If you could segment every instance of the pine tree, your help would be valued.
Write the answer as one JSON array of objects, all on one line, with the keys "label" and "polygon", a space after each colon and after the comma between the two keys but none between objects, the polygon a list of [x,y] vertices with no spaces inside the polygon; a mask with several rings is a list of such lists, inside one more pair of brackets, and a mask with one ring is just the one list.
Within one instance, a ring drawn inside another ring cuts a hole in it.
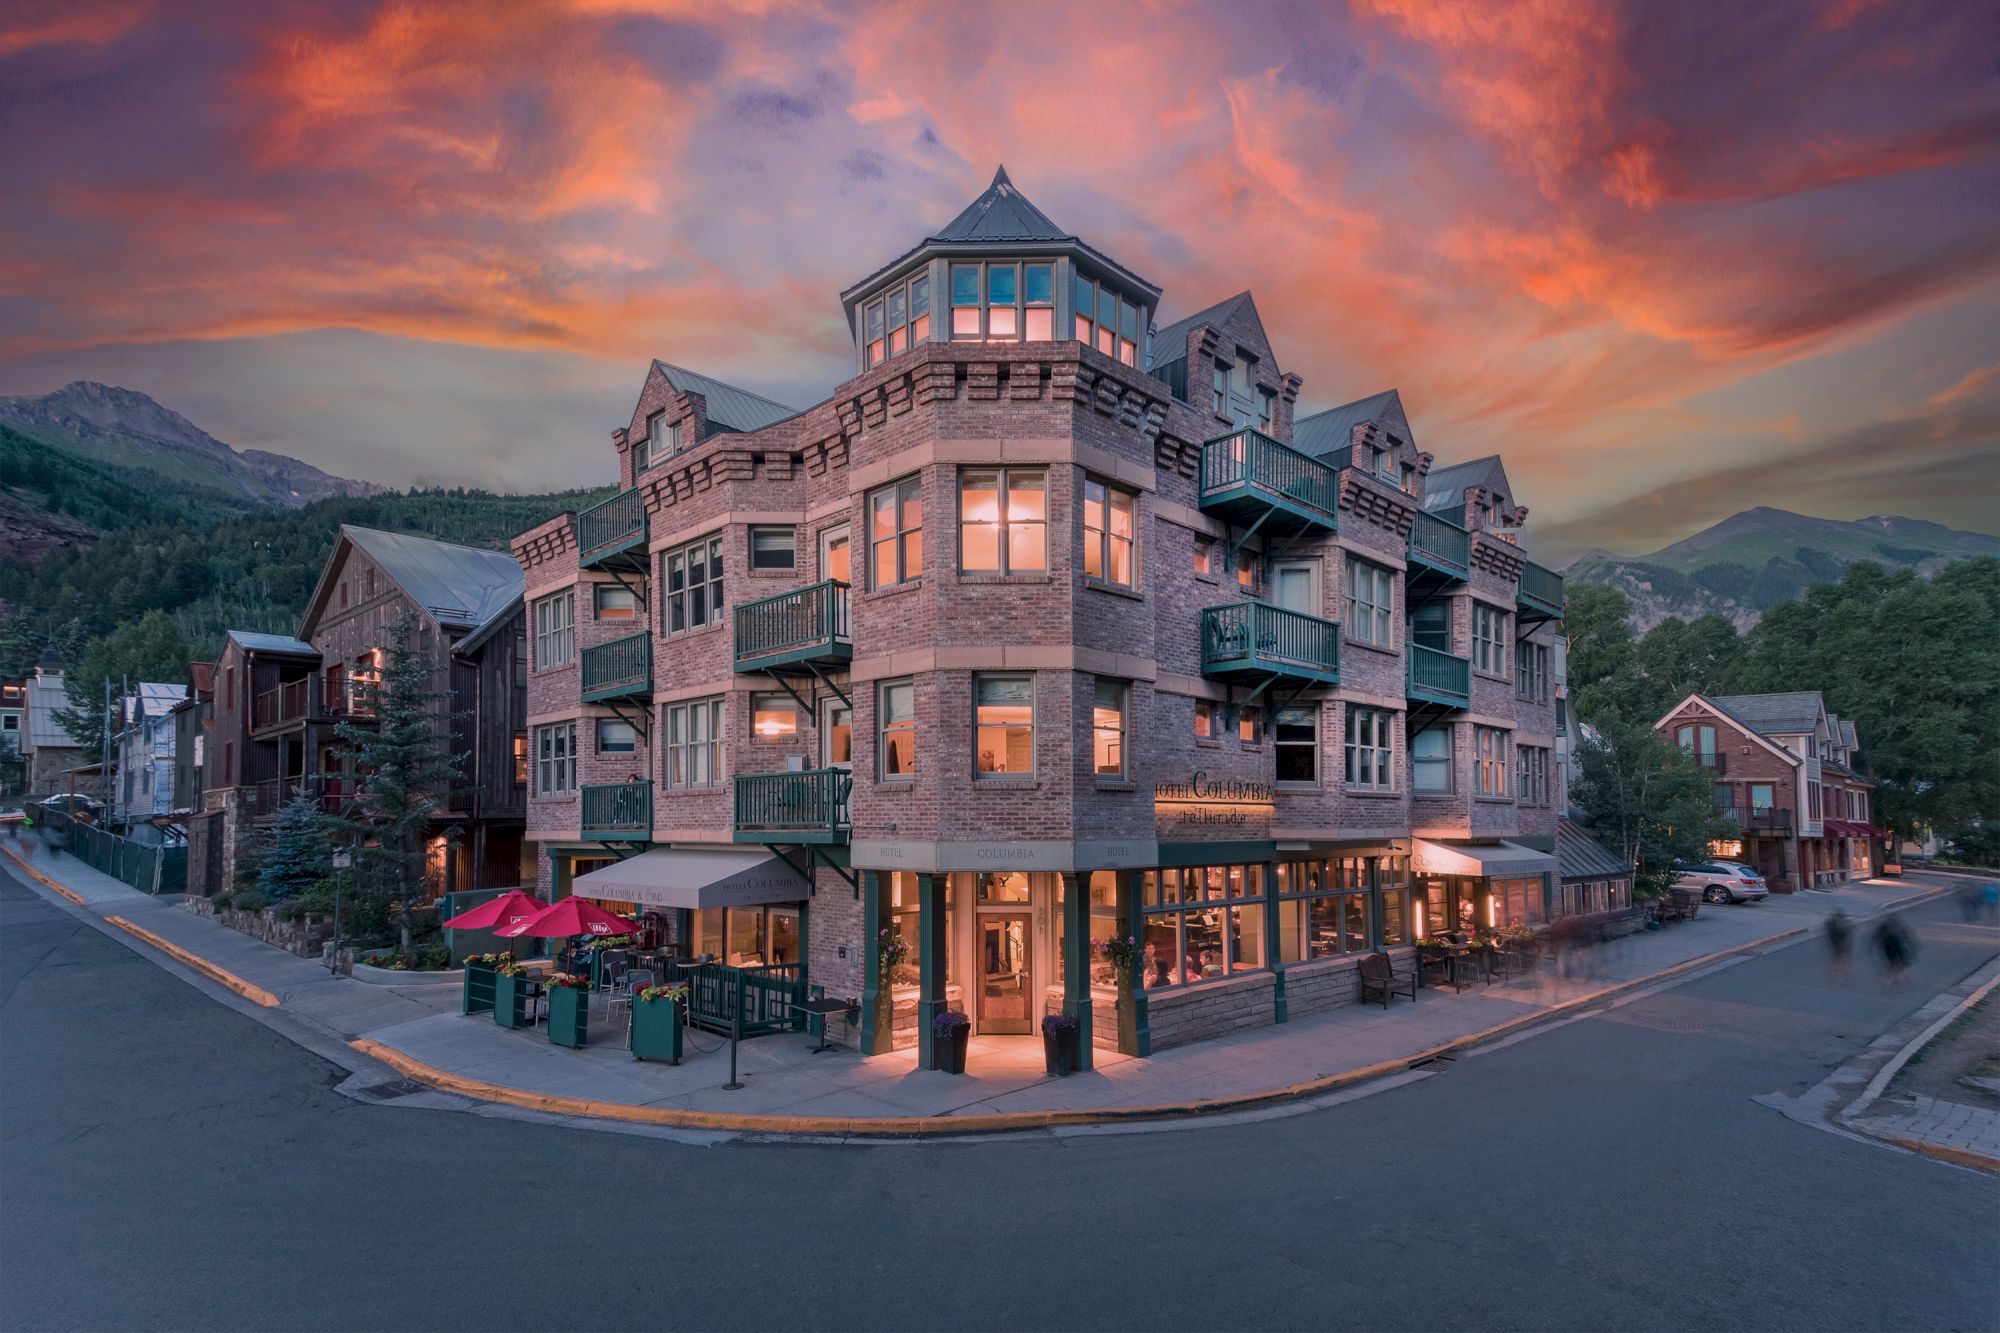
[{"label": "pine tree", "polygon": [[335,731],[348,746],[360,789],[328,823],[336,833],[354,839],[359,864],[370,870],[381,893],[398,904],[401,952],[411,950],[411,912],[426,873],[426,835],[446,793],[462,778],[464,756],[451,753],[450,691],[431,688],[430,670],[417,645],[417,622],[408,614],[391,628],[391,642],[377,678],[355,680],[357,710],[364,720],[341,721]]},{"label": "pine tree", "polygon": [[276,814],[269,843],[259,862],[258,889],[274,902],[307,891],[330,877],[330,842],[317,795],[308,790],[299,790]]}]

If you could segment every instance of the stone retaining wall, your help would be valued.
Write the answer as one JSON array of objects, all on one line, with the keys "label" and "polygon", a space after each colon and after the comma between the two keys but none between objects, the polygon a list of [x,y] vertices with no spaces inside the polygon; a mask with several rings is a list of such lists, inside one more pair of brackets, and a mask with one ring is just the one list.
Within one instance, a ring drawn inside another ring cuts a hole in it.
[{"label": "stone retaining wall", "polygon": [[323,956],[325,943],[330,937],[331,925],[329,916],[309,913],[293,921],[280,920],[274,907],[241,912],[233,908],[218,908],[211,898],[188,897],[183,900],[184,908],[197,915],[214,919],[223,925],[299,956],[316,959]]}]

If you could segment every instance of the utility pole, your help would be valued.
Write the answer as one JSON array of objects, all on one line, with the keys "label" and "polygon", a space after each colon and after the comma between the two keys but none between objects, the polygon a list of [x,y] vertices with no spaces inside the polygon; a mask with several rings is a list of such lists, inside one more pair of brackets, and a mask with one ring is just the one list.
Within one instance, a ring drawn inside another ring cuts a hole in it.
[{"label": "utility pole", "polygon": [[109,824],[114,792],[112,780],[111,683],[107,673],[104,679],[104,712],[102,748],[100,764],[100,774],[104,784],[106,823]]}]

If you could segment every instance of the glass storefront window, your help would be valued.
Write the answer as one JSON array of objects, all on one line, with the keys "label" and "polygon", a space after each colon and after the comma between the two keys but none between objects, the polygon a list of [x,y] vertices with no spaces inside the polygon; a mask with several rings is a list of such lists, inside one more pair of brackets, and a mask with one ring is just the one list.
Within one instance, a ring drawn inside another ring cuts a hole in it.
[{"label": "glass storefront window", "polygon": [[1410,918],[1408,890],[1403,888],[1385,889],[1382,893],[1381,941],[1384,947],[1409,943],[1408,930]]},{"label": "glass storefront window", "polygon": [[800,914],[796,909],[772,908],[769,913],[770,963],[775,964],[795,964],[801,962],[800,935]]},{"label": "glass storefront window", "polygon": [[1230,912],[1231,948],[1231,971],[1260,970],[1265,965],[1264,906],[1260,903],[1231,907]]},{"label": "glass storefront window", "polygon": [[1030,900],[1030,886],[1028,873],[1022,872],[981,872],[978,877],[977,899],[982,904],[1014,903],[1027,904]]},{"label": "glass storefront window", "polygon": [[1181,984],[1183,980],[1182,951],[1179,940],[1179,913],[1163,913],[1145,916],[1142,928],[1141,983],[1146,989]]}]

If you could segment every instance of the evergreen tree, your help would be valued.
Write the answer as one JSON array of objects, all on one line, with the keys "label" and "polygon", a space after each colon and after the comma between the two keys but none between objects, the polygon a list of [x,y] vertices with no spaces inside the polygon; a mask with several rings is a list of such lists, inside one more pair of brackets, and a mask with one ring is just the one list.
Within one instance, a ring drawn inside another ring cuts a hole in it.
[{"label": "evergreen tree", "polygon": [[318,798],[312,791],[300,789],[277,812],[268,844],[260,859],[257,888],[274,902],[308,891],[331,875],[329,837]]},{"label": "evergreen tree", "polygon": [[359,863],[372,871],[378,891],[399,905],[400,948],[406,955],[411,949],[411,912],[425,877],[426,834],[449,789],[462,779],[465,756],[451,753],[450,690],[432,688],[429,667],[417,645],[417,620],[407,614],[391,628],[391,642],[377,678],[355,681],[358,710],[364,717],[340,722],[335,731],[348,747],[360,788],[329,826],[355,841]]},{"label": "evergreen tree", "polygon": [[1583,774],[1572,795],[1585,812],[1593,832],[1635,867],[1635,890],[1641,898],[1659,895],[1676,879],[1676,866],[1706,859],[1710,841],[1731,831],[1715,807],[1711,774],[1650,730],[1650,720],[1607,719],[1599,722],[1601,742],[1583,744],[1578,752]]}]

